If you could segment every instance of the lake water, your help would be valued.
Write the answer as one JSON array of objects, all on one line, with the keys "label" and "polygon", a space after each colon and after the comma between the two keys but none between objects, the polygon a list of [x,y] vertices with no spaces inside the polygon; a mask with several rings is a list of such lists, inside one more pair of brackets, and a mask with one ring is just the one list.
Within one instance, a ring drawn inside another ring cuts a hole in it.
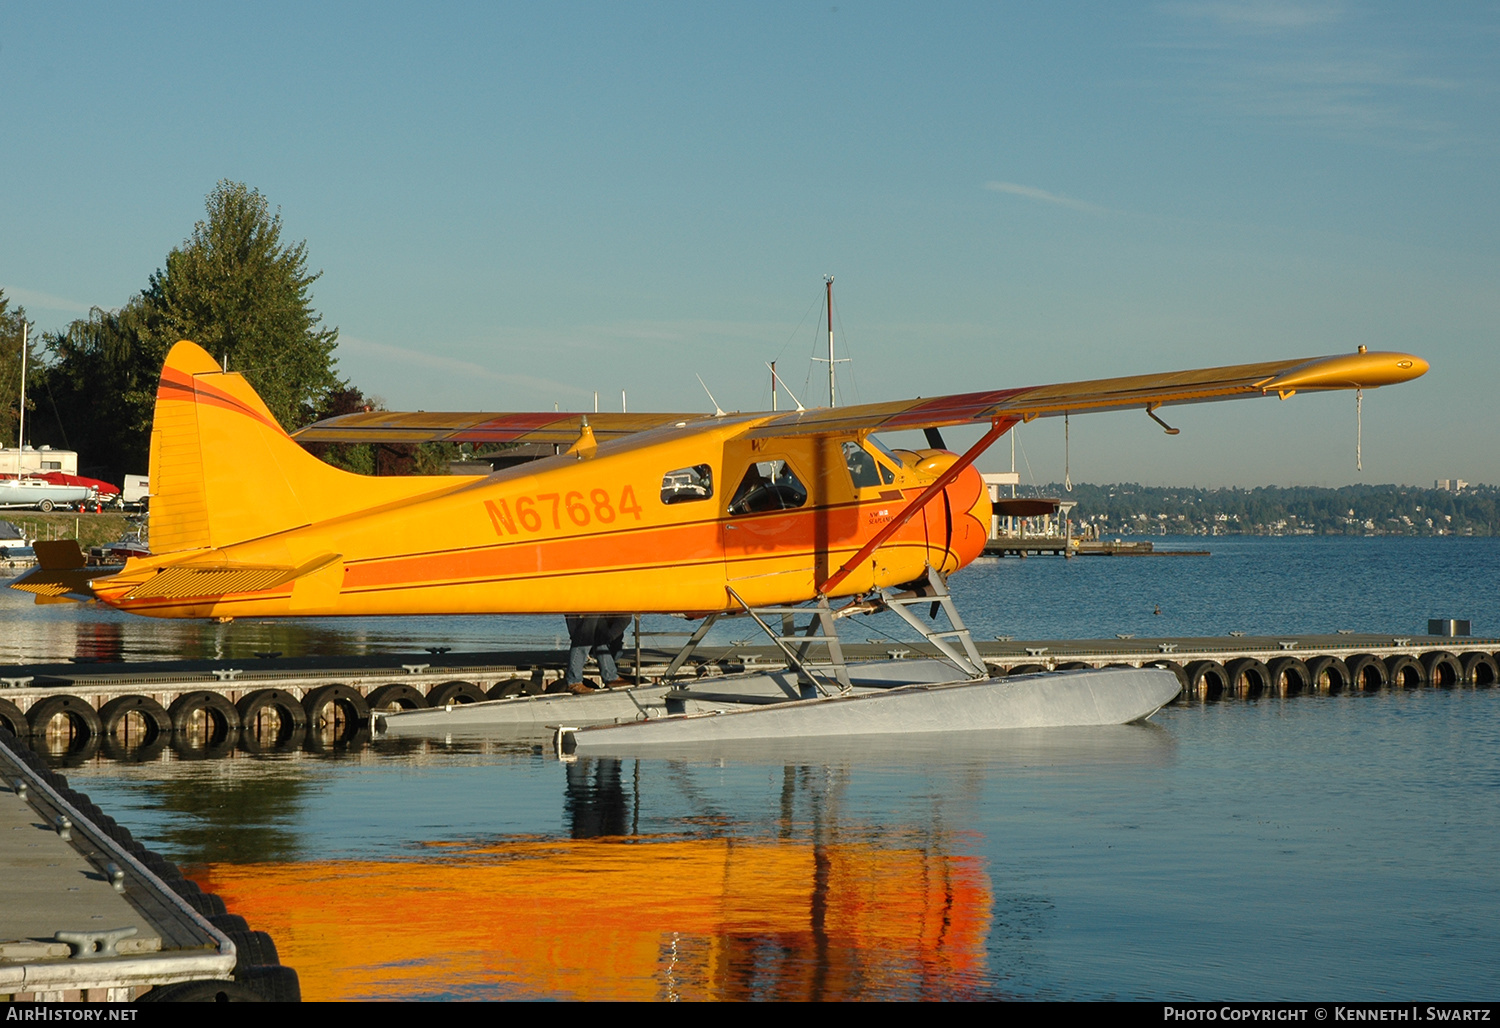
[{"label": "lake water", "polygon": [[[132,764],[96,761],[68,770],[71,781],[153,847],[183,864],[275,940],[309,998],[894,998],[1420,1000],[1493,998],[1499,985],[1500,689],[1232,701],[1167,708],[1145,725],[1099,730],[993,733],[722,753],[687,759],[560,761],[528,743],[374,743],[350,752]],[[1213,549],[1212,557],[1038,559],[983,562],[953,577],[953,590],[976,633],[1027,638],[1358,631],[1420,634],[1428,617],[1472,618],[1476,635],[1500,631],[1500,541],[1309,538],[1158,540],[1158,545]],[[252,652],[272,638],[285,653],[394,650],[441,641],[467,650],[551,640],[561,628],[543,619],[483,618],[213,625],[156,624],[83,608],[35,607],[0,600],[0,661],[65,657],[94,646],[129,656]]]}]

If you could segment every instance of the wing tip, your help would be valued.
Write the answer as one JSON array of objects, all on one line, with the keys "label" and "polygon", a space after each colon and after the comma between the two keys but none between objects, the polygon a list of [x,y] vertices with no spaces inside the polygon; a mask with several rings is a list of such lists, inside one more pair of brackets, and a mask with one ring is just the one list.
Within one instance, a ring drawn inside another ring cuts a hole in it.
[{"label": "wing tip", "polygon": [[1427,361],[1413,354],[1397,351],[1361,351],[1355,353],[1316,358],[1273,377],[1262,385],[1264,391],[1371,388],[1407,382],[1426,374],[1431,367]]}]

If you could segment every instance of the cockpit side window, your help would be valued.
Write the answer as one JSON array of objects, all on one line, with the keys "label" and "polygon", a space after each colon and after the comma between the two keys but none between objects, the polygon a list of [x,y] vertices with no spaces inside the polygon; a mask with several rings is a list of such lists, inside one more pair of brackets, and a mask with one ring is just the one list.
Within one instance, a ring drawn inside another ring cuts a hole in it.
[{"label": "cockpit side window", "polygon": [[786,461],[774,459],[751,464],[737,488],[728,507],[728,514],[735,516],[799,508],[807,503],[808,489],[802,484]]},{"label": "cockpit side window", "polygon": [[843,455],[853,483],[856,488],[880,486],[881,479],[875,459],[856,442],[849,441],[842,444]]},{"label": "cockpit side window", "polygon": [[661,502],[667,505],[709,499],[714,495],[711,465],[701,464],[695,466],[678,469],[664,474],[661,485]]},{"label": "cockpit side window", "polygon": [[[894,472],[882,462],[878,460],[856,442],[845,442],[842,447],[845,460],[855,487],[860,488],[893,484],[895,477]],[[877,442],[875,444],[884,454],[890,452]],[[893,461],[898,462],[892,454]]]}]

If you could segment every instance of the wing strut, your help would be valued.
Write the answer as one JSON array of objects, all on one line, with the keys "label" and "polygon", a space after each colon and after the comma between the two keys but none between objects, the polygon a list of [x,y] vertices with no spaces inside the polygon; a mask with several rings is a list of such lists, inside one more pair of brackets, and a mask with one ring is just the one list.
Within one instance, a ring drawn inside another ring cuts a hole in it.
[{"label": "wing strut", "polygon": [[889,522],[850,559],[819,586],[819,597],[825,597],[855,569],[871,556],[875,550],[886,542],[977,459],[993,442],[1019,421],[1019,417],[1012,416],[993,419],[990,430],[944,472],[911,504],[899,515]]}]

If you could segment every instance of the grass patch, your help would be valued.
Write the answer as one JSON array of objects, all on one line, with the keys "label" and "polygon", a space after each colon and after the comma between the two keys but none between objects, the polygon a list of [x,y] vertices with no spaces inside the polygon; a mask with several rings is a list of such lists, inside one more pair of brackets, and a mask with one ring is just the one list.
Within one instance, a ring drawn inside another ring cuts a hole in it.
[{"label": "grass patch", "polygon": [[41,540],[75,538],[83,550],[122,538],[131,528],[124,513],[59,513],[19,512],[0,513],[0,519],[18,526],[29,537]]}]

